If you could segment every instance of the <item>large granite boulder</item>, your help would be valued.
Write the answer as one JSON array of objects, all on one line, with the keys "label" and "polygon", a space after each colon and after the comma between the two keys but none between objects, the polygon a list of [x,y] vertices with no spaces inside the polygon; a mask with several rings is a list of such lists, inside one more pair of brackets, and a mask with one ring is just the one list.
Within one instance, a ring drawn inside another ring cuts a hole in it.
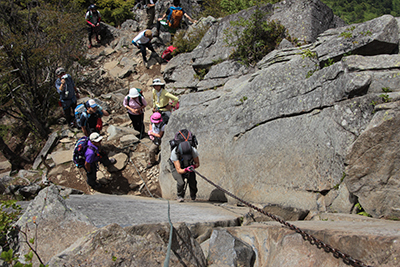
[{"label": "large granite boulder", "polygon": [[[89,266],[138,266],[147,267],[160,266],[164,261],[166,257],[168,244],[169,240],[170,228],[168,224],[161,225],[146,225],[129,227],[123,228],[117,224],[110,224],[78,240],[66,250],[53,257],[49,263],[49,266],[78,266],[83,263]],[[185,224],[180,224],[175,226],[172,237],[171,253],[169,262],[170,266],[176,266],[180,265],[197,267],[206,266],[206,261],[200,246],[193,238]]]},{"label": "large granite boulder", "polygon": [[[223,63],[225,66],[217,67],[219,62],[227,60],[232,52],[236,48],[227,46],[226,41],[226,32],[232,30],[231,22],[242,19],[249,20],[257,8],[253,7],[235,14],[223,18],[218,22],[213,24],[207,32],[200,43],[193,52],[182,55],[178,58],[172,59],[165,69],[164,78],[167,82],[175,82],[168,85],[171,88],[197,88],[203,90],[223,86],[226,82],[228,77],[236,77],[252,71],[251,68],[244,68],[239,71],[232,71],[238,68],[232,62],[228,63]],[[274,5],[268,4],[260,7],[261,11],[266,13],[265,20],[274,20],[280,22],[288,31],[292,38],[297,38],[299,41],[307,43],[315,41],[318,35],[330,28],[344,26],[344,22],[335,16],[330,8],[320,1],[298,1],[290,0],[280,2]],[[194,72],[202,69],[209,71],[208,77],[206,76],[203,81],[195,80],[190,76],[182,75],[182,73]],[[221,72],[221,68],[226,68],[228,66],[230,71]],[[216,79],[216,76],[222,76],[224,77]],[[191,62],[191,66],[186,65]]]},{"label": "large granite boulder", "polygon": [[[216,183],[251,202],[274,204],[306,210],[327,210],[339,196],[346,201],[345,190],[340,194],[328,193],[340,187],[345,169],[345,160],[352,144],[365,130],[374,116],[373,112],[374,104],[383,101],[380,96],[383,87],[395,86],[398,79],[394,72],[398,65],[398,55],[354,56],[344,57],[333,65],[328,64],[320,67],[325,58],[320,58],[315,54],[311,53],[314,43],[303,47],[286,49],[274,52],[264,58],[255,73],[229,79],[221,89],[182,95],[180,109],[172,114],[162,146],[162,158],[169,158],[168,140],[172,139],[175,132],[186,127],[196,134],[200,143],[199,148],[201,166],[199,171]],[[398,35],[384,34],[386,28],[397,29],[389,15],[376,19],[391,25],[382,27],[380,36],[387,36],[387,40],[368,43],[369,49],[379,51],[393,51],[393,43],[398,42]],[[170,175],[166,161],[161,161],[160,182],[164,198],[175,198],[175,182]],[[198,177],[199,197],[208,199],[213,187]],[[350,194],[343,210],[349,210],[354,204],[353,192],[357,189],[347,183]],[[377,30],[375,23],[368,22],[357,26],[374,34]],[[332,41],[327,38],[319,42],[319,48]],[[400,201],[397,197],[390,206],[396,209]],[[359,42],[363,42],[365,36],[358,34]],[[357,53],[359,46],[348,52]],[[379,212],[371,214],[378,216],[384,215]],[[354,42],[358,41],[356,36]]]},{"label": "large granite boulder", "polygon": [[[16,240],[15,247],[21,256],[21,258],[31,250],[27,244],[29,240],[34,239],[36,251],[41,258],[43,262],[47,262],[50,258],[64,250],[74,243],[78,238],[91,232],[95,227],[89,219],[81,213],[67,206],[64,199],[60,194],[60,188],[55,185],[52,185],[40,191],[38,195],[29,205],[27,209],[17,222],[16,226],[22,231]],[[40,264],[35,256],[33,259],[34,267]]]},{"label": "large granite boulder", "polygon": [[346,169],[347,176],[345,180],[350,192],[358,197],[359,201],[366,212],[375,217],[396,218],[400,218],[400,203],[399,198],[400,192],[399,183],[400,185],[399,158],[398,152],[400,148],[398,140],[400,139],[398,127],[400,120],[400,101],[397,102],[381,105],[375,114],[367,129],[361,134],[352,146],[347,158],[348,167]]}]

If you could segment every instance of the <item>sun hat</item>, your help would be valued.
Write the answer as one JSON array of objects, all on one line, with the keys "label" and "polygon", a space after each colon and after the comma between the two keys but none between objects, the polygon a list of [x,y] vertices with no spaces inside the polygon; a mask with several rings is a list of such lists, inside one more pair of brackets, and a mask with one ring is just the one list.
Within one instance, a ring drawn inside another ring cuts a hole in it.
[{"label": "sun hat", "polygon": [[94,108],[98,106],[98,104],[94,101],[96,100],[91,99],[89,100],[88,101],[88,105],[92,108]]},{"label": "sun hat", "polygon": [[132,98],[135,98],[139,96],[139,93],[137,89],[135,88],[131,88],[129,92],[129,95],[128,96]]},{"label": "sun hat", "polygon": [[152,123],[156,123],[155,124],[162,122],[162,118],[160,113],[159,112],[155,112],[150,118]]},{"label": "sun hat", "polygon": [[58,69],[57,67],[55,74],[58,75],[62,75],[60,74],[65,73],[65,69],[63,67],[59,67]]},{"label": "sun hat", "polygon": [[100,134],[96,132],[95,132],[91,134],[90,135],[89,137],[90,141],[95,142],[99,142],[103,139],[102,135],[101,137]]},{"label": "sun hat", "polygon": [[146,37],[151,38],[152,38],[152,31],[150,30],[146,30],[144,34]]},{"label": "sun hat", "polygon": [[153,82],[152,86],[159,85],[164,86],[165,84],[161,82],[161,80],[157,78],[153,80]]}]

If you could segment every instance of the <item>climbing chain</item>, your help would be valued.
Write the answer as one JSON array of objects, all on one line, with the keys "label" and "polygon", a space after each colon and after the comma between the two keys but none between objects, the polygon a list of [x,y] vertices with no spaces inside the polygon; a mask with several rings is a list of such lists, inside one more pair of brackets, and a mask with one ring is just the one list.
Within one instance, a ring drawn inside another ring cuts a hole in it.
[{"label": "climbing chain", "polygon": [[334,257],[338,258],[342,258],[345,263],[352,266],[359,267],[373,267],[363,263],[362,261],[353,258],[349,255],[344,253],[339,250],[334,248],[311,235],[305,232],[299,228],[292,224],[287,222],[280,218],[253,205],[250,203],[241,199],[228,191],[219,186],[208,179],[195,170],[193,168],[193,171],[206,181],[233,198],[241,202],[247,206],[261,213],[286,226],[292,230],[298,233],[302,236],[304,240],[309,241],[312,245],[316,245],[319,249],[323,248],[326,253],[332,253]]}]

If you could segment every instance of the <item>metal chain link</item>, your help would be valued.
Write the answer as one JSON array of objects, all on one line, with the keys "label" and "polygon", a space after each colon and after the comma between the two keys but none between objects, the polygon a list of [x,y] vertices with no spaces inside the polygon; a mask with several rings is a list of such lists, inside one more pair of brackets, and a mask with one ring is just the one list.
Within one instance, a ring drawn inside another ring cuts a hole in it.
[{"label": "metal chain link", "polygon": [[343,259],[343,262],[349,265],[357,267],[373,267],[366,264],[359,260],[353,258],[349,255],[344,253],[339,250],[334,248],[328,244],[326,244],[322,241],[309,234],[292,224],[287,222],[280,218],[274,215],[259,208],[248,202],[243,200],[226,190],[211,181],[205,177],[195,170],[193,168],[193,171],[206,181],[233,198],[241,202],[247,206],[261,213],[286,226],[292,230],[298,233],[302,236],[304,240],[309,241],[312,245],[316,245],[319,249],[323,248],[326,253],[332,253],[334,257]]}]

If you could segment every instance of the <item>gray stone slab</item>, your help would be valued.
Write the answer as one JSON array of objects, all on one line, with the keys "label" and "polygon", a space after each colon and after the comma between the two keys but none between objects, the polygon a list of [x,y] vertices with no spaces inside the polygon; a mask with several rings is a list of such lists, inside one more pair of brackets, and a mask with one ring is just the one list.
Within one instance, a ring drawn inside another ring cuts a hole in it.
[{"label": "gray stone slab", "polygon": [[[143,224],[163,223],[168,222],[168,202],[165,200],[146,198],[134,196],[119,196],[99,194],[93,195],[71,195],[66,201],[67,205],[77,210],[85,215],[93,222],[96,227],[102,227],[113,223],[117,223],[123,227],[127,226]],[[209,222],[233,220],[242,216],[249,210],[245,208],[230,210],[210,203],[196,202],[179,203],[175,201],[170,201],[170,216],[172,223],[184,222],[189,223]]]},{"label": "gray stone slab", "polygon": [[59,165],[64,163],[71,162],[72,161],[73,153],[73,149],[69,150],[57,151],[50,154],[50,156],[56,165]]},{"label": "gray stone slab", "polygon": [[0,162],[0,170],[6,170],[11,168],[12,167],[9,161],[2,161],[4,162]]},{"label": "gray stone slab", "polygon": [[46,157],[48,153],[55,143],[57,139],[58,135],[57,132],[55,132],[51,134],[45,145],[35,160],[33,165],[32,167],[33,169],[37,169],[38,168],[42,161],[41,156],[43,155],[46,159]]}]

